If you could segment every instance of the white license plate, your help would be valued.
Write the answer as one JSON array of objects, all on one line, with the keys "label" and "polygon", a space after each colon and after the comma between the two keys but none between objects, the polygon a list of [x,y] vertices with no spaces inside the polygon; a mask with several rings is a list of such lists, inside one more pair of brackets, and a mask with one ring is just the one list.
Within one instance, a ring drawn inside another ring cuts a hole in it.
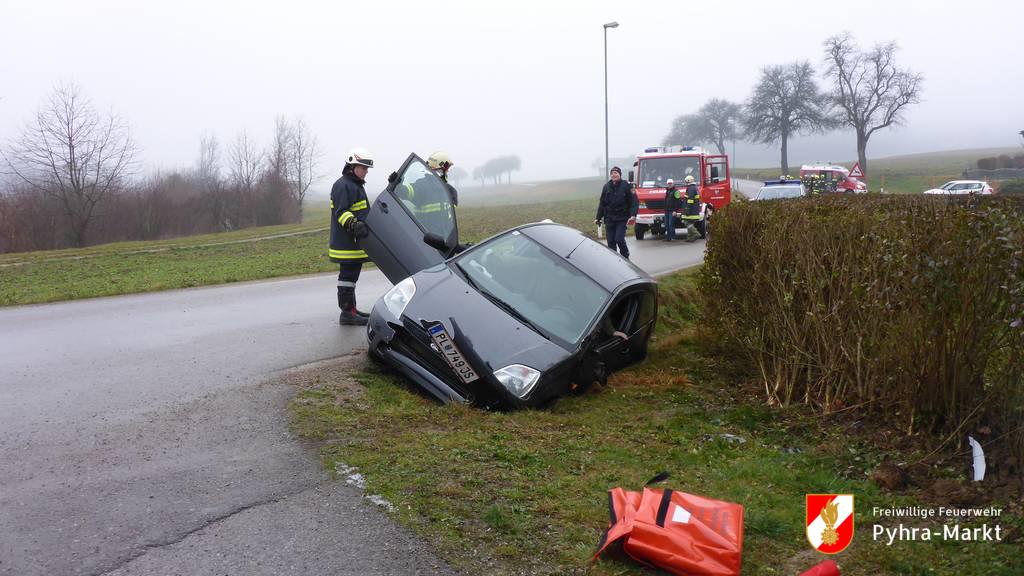
[{"label": "white license plate", "polygon": [[431,326],[428,330],[434,343],[438,348],[448,364],[456,373],[464,383],[469,383],[478,379],[478,376],[450,337],[442,324]]}]

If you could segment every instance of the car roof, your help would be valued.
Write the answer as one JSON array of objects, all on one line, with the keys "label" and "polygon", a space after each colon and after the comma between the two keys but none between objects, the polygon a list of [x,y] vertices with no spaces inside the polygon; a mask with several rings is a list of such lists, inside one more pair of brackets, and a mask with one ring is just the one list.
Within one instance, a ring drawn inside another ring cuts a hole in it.
[{"label": "car roof", "polygon": [[966,183],[971,184],[988,184],[984,181],[972,180],[952,180],[954,181],[949,181],[944,184],[962,184]]},{"label": "car roof", "polygon": [[785,180],[779,179],[781,180],[774,180],[764,181],[764,187],[773,186],[779,186],[786,185],[791,186],[796,185],[800,185],[803,183],[797,179],[793,179]]},{"label": "car roof", "polygon": [[577,230],[563,225],[552,223],[534,223],[515,228],[560,256],[611,293],[621,286],[638,280],[653,283],[654,279],[645,272],[606,247],[588,238]]}]

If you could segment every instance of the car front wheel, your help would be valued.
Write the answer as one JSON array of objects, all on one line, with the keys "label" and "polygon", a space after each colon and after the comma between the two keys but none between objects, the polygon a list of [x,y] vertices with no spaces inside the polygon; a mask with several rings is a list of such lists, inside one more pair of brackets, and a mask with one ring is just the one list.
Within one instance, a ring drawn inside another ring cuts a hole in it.
[{"label": "car front wheel", "polygon": [[637,241],[643,240],[647,231],[647,225],[643,224],[636,224],[634,228],[634,234]]}]

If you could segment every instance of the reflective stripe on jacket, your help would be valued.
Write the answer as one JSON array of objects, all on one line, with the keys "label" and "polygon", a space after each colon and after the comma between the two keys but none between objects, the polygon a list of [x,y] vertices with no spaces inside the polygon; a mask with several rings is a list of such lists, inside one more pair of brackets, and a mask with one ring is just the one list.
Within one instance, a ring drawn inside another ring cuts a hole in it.
[{"label": "reflective stripe on jacket", "polygon": [[684,211],[683,219],[688,220],[700,220],[701,204],[698,189],[696,184],[689,184],[686,189],[686,198],[683,205]]},{"label": "reflective stripe on jacket", "polygon": [[368,259],[367,254],[361,248],[357,239],[345,229],[345,225],[354,218],[358,220],[365,220],[369,207],[363,181],[357,177],[348,169],[334,184],[331,191],[331,225],[329,257],[333,262],[345,262],[362,261]]}]

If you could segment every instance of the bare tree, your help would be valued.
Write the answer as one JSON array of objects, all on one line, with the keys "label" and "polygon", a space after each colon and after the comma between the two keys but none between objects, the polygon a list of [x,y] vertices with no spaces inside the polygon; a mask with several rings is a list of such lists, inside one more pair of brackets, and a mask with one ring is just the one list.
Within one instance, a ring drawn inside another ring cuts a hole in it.
[{"label": "bare tree", "polygon": [[861,52],[848,32],[827,39],[824,43],[827,67],[825,76],[833,82],[831,99],[841,111],[841,121],[856,131],[858,159],[862,171],[867,172],[866,146],[872,134],[876,131],[902,122],[904,108],[909,105],[919,103],[923,80],[922,76],[897,67],[895,63],[896,42],[876,45],[868,52]]},{"label": "bare tree", "polygon": [[458,184],[464,180],[469,176],[468,172],[464,169],[457,166],[453,166],[449,171],[449,178],[453,183]]},{"label": "bare tree", "polygon": [[288,160],[290,143],[292,136],[292,128],[287,119],[282,116],[278,116],[275,120],[275,128],[270,147],[266,155],[268,165],[267,168],[272,175],[285,181],[289,180],[289,171],[290,164]]},{"label": "bare tree", "polygon": [[739,124],[742,119],[742,109],[740,105],[723,99],[714,98],[705,103],[696,114],[683,115],[676,118],[669,133],[663,140],[663,145],[684,144],[714,144],[718,150],[719,154],[725,154],[725,142],[739,139]]},{"label": "bare tree", "polygon": [[114,115],[100,116],[75,85],[62,85],[55,89],[48,102],[37,111],[36,116],[2,154],[11,173],[33,189],[57,199],[62,207],[70,228],[68,232],[74,245],[81,246],[85,243],[87,232],[105,201],[119,190],[134,171],[135,147],[125,123]]},{"label": "bare tree", "polygon": [[781,169],[783,174],[789,173],[788,154],[788,139],[798,134],[825,131],[835,126],[835,121],[828,115],[828,97],[821,93],[814,80],[814,72],[807,61],[768,66],[762,69],[760,79],[746,105],[744,122],[747,138],[752,141],[768,144],[781,142]]},{"label": "bare tree", "polygon": [[263,158],[256,146],[244,129],[236,138],[229,152],[229,180],[232,186],[247,193],[251,193],[255,187],[263,170]]},{"label": "bare tree", "polygon": [[315,173],[319,159],[319,151],[316,138],[311,132],[308,126],[302,118],[296,118],[289,130],[290,136],[287,147],[286,161],[288,165],[289,187],[291,195],[297,206],[299,218],[301,221],[304,199],[311,183],[320,176]]},{"label": "bare tree", "polygon": [[198,178],[205,184],[211,184],[220,182],[220,169],[221,165],[219,140],[212,134],[206,134],[200,137],[200,154],[196,168]]},{"label": "bare tree", "polygon": [[230,206],[231,200],[220,174],[221,166],[220,145],[215,135],[207,134],[200,138],[200,153],[195,174],[200,193],[212,219],[212,224],[216,230],[231,230],[237,227],[238,223],[230,218],[234,213]]}]

